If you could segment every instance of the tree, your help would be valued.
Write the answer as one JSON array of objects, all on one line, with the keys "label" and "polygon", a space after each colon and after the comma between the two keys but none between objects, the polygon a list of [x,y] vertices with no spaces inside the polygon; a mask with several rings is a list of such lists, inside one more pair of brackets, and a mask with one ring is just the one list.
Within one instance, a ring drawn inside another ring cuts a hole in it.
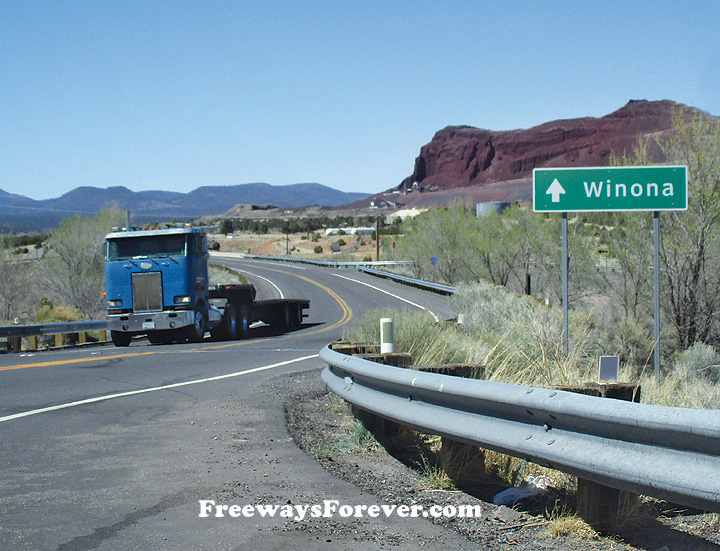
[{"label": "tree", "polygon": [[720,329],[718,325],[720,314],[720,249],[718,243],[720,233],[720,123],[697,110],[688,116],[682,112],[677,113],[673,120],[673,135],[659,144],[670,163],[688,166],[689,202],[688,211],[666,213],[662,219],[661,262],[667,294],[666,308],[675,327],[680,348],[685,349],[700,341],[709,344],[720,344]]},{"label": "tree", "polygon": [[622,306],[625,318],[630,318],[639,322],[649,316],[652,292],[652,219],[648,213],[604,213],[597,231],[598,243],[607,247],[607,254],[617,265],[617,270],[601,270],[600,274],[605,284],[605,290]]},{"label": "tree", "polygon": [[[459,281],[462,257],[464,248],[458,232],[459,225],[468,219],[463,214],[463,207],[452,207],[450,208],[433,208],[415,217],[408,223],[407,234],[400,244],[401,252],[403,257],[414,261],[414,270],[417,277],[426,277],[430,279],[438,279],[433,275],[436,269],[440,279],[446,283],[453,284]],[[430,263],[431,256],[439,259],[434,267]]]},{"label": "tree", "polygon": [[220,233],[223,234],[232,234],[234,230],[233,224],[232,220],[228,219],[223,219],[220,225]]},{"label": "tree", "polygon": [[104,237],[114,225],[119,225],[124,219],[124,213],[115,207],[104,209],[94,217],[83,217],[79,215],[61,221],[59,228],[53,232],[49,242],[52,251],[45,263],[42,285],[66,304],[75,307],[87,318],[92,318],[101,314],[105,308],[102,292],[104,288]]}]

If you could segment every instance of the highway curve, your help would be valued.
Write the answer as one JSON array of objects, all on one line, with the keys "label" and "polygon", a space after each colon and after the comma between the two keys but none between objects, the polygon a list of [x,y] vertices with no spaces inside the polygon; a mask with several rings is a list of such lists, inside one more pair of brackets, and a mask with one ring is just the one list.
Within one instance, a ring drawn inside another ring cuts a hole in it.
[{"label": "highway curve", "polygon": [[258,287],[258,298],[308,298],[312,305],[301,329],[285,334],[273,334],[265,328],[254,329],[248,340],[194,344],[151,345],[143,338],[122,349],[106,345],[26,354],[0,354],[0,548],[13,550],[314,549],[380,549],[388,546],[466,549],[476,548],[454,533],[446,531],[423,518],[325,518],[300,520],[262,517],[201,516],[201,502],[232,505],[314,505],[330,500],[352,505],[381,504],[378,499],[327,473],[291,441],[285,428],[283,404],[308,387],[316,385],[322,365],[316,354],[322,346],[342,336],[343,328],[370,308],[389,307],[399,310],[427,308],[441,319],[452,315],[445,298],[352,271],[228,258],[214,260],[241,271]]}]

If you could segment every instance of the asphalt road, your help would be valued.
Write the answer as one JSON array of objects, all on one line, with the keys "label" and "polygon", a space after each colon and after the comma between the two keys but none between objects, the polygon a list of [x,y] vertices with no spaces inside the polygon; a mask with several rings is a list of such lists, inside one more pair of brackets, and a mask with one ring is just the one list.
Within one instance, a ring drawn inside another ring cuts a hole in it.
[{"label": "asphalt road", "polygon": [[342,336],[343,328],[369,309],[390,307],[398,310],[427,308],[441,319],[453,315],[445,298],[352,271],[233,259],[214,259],[239,270],[258,288],[258,298],[305,298],[311,301],[310,313],[299,330],[276,335],[263,328],[254,330],[249,339],[227,343],[209,341],[199,344],[151,345],[144,339],[135,340],[128,349],[100,346],[25,354],[0,354],[0,549],[16,550],[235,549],[384,549],[388,546],[473,549],[464,539],[421,518],[344,518],[294,519],[259,517],[201,517],[201,499],[228,505],[318,505],[329,499],[354,506],[380,504],[378,499],[327,473],[292,442],[285,427],[283,404],[297,394],[319,386],[319,348]]}]

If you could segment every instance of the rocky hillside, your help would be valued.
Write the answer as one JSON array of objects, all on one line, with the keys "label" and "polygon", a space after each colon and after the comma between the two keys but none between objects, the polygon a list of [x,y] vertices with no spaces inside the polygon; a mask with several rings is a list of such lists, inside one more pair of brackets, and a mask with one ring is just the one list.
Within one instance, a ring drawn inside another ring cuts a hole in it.
[{"label": "rocky hillside", "polygon": [[[684,106],[668,100],[658,101],[632,100],[619,110],[600,118],[591,117],[550,122],[526,130],[493,131],[464,126],[450,126],[436,133],[431,142],[422,147],[416,160],[413,173],[397,189],[403,191],[420,188],[426,191],[445,191],[511,181],[527,182],[535,167],[607,166],[612,154],[630,153],[641,136],[660,137],[670,129],[673,111]],[[658,146],[650,147],[650,155],[653,162],[663,162],[664,158]]]}]

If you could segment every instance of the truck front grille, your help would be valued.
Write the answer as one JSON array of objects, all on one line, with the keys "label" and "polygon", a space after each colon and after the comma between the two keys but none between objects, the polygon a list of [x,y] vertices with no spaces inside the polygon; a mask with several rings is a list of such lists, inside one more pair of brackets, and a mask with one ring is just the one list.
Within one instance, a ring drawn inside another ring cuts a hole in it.
[{"label": "truck front grille", "polygon": [[133,312],[140,312],[162,311],[163,307],[162,277],[160,272],[142,272],[132,274]]}]

